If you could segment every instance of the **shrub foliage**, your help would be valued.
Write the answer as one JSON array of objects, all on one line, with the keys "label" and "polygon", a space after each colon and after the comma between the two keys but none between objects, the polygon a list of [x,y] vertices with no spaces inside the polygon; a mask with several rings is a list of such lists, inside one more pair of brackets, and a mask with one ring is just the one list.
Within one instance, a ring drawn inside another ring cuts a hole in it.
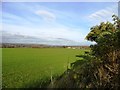
[{"label": "shrub foliage", "polygon": [[120,61],[120,19],[115,15],[112,16],[114,23],[108,22],[104,22],[100,23],[100,25],[93,26],[90,30],[91,30],[86,37],[87,40],[96,42],[96,44],[90,46],[91,50],[89,53],[87,52],[83,55],[76,55],[76,57],[78,57],[82,58],[82,60],[80,59],[73,63],[71,63],[71,68],[66,71],[63,75],[52,82],[52,86],[50,83],[49,87],[56,88],[118,88],[120,85],[119,67]]}]

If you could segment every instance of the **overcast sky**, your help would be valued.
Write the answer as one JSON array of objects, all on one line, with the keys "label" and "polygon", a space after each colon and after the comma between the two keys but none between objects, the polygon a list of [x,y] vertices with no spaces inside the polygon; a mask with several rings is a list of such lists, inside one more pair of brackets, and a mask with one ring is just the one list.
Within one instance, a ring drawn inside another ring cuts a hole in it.
[{"label": "overcast sky", "polygon": [[17,35],[32,36],[39,38],[48,39],[61,38],[75,41],[80,42],[85,42],[85,37],[90,31],[90,27],[94,26],[94,25],[98,24],[103,21],[112,21],[111,15],[112,16],[113,14],[117,14],[118,9],[117,2],[73,2],[29,2],[6,2],[2,3],[2,11],[0,11],[0,14],[2,14],[2,23],[3,27],[1,30],[8,33]]}]

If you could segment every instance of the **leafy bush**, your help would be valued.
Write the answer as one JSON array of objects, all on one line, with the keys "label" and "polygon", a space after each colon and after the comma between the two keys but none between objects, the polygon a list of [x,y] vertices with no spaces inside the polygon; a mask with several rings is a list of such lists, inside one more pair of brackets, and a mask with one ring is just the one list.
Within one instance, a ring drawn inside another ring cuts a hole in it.
[{"label": "leafy bush", "polygon": [[90,46],[91,50],[89,53],[87,52],[83,55],[76,55],[76,57],[78,57],[82,58],[82,60],[80,59],[73,63],[71,63],[71,69],[67,70],[61,77],[54,81],[53,85],[51,87],[51,85],[48,87],[63,88],[116,88],[120,87],[120,82],[119,84],[120,79],[119,72],[120,54],[120,20],[117,16],[113,15],[112,17],[113,17],[114,24],[109,22],[103,22],[98,25],[92,27],[90,32],[86,37],[87,40],[96,42],[96,44]]}]

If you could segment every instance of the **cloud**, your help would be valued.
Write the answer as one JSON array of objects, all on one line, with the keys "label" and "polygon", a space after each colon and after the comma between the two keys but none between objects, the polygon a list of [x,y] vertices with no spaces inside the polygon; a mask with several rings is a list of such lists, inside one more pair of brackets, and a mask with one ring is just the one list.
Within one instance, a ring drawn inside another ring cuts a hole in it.
[{"label": "cloud", "polygon": [[54,21],[56,18],[55,14],[54,14],[51,12],[44,10],[39,10],[35,12],[36,14],[41,16],[44,20],[49,21]]},{"label": "cloud", "polygon": [[97,23],[107,21],[112,21],[112,18],[111,18],[113,14],[116,14],[117,16],[118,11],[117,13],[118,7],[115,3],[115,5],[110,6],[112,7],[107,7],[104,9],[102,9],[89,15],[88,18],[90,21],[95,22],[99,22]]},{"label": "cloud", "polygon": [[12,34],[17,34],[29,36],[33,36],[39,38],[47,39],[52,38],[59,38],[63,37],[61,38],[77,41],[84,41],[84,34],[83,36],[82,31],[84,31],[83,29],[79,29],[79,30],[76,28],[70,28],[65,26],[59,25],[54,26],[54,25],[52,26],[51,24],[51,27],[47,26],[46,27],[42,26],[44,27],[39,26],[35,28],[35,27],[22,26],[16,25],[4,24],[3,22],[3,31],[6,31]]}]

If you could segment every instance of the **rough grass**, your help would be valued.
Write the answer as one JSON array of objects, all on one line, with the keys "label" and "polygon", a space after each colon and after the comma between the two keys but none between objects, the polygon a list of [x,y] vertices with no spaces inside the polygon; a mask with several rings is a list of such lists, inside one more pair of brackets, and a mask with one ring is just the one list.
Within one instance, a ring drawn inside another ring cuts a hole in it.
[{"label": "rough grass", "polygon": [[62,74],[67,68],[68,64],[75,61],[76,59],[75,55],[79,54],[83,54],[85,50],[75,49],[57,48],[3,48],[2,51],[2,66],[3,72],[2,80],[3,88],[22,88],[39,87],[43,87],[44,83],[48,83],[52,74],[53,78],[54,76],[58,76]]}]

